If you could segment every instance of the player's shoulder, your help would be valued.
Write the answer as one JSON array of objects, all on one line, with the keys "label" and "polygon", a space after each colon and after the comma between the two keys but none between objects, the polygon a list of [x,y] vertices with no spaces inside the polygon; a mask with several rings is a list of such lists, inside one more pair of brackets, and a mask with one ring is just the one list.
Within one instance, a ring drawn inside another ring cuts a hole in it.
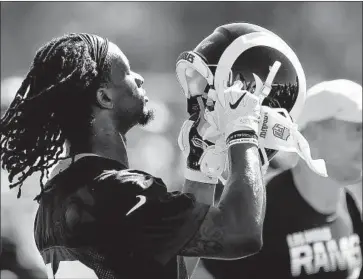
[{"label": "player's shoulder", "polygon": [[72,163],[69,167],[59,174],[53,180],[54,188],[58,188],[63,196],[73,196],[77,193],[83,197],[91,196],[97,201],[102,203],[108,201],[112,203],[116,198],[117,202],[128,200],[134,201],[138,195],[142,195],[148,198],[148,201],[154,201],[164,204],[172,202],[174,204],[181,203],[186,205],[186,202],[194,204],[195,200],[188,195],[177,192],[168,192],[167,188],[162,179],[144,171],[127,167],[116,161],[107,158],[96,156],[85,156]]},{"label": "player's shoulder", "polygon": [[71,178],[73,184],[76,180],[79,180],[79,184],[87,185],[88,190],[105,193],[116,194],[116,192],[126,194],[136,195],[145,190],[152,188],[154,192],[157,191],[166,191],[166,187],[163,181],[159,178],[154,176],[147,172],[135,169],[129,168],[122,164],[114,160],[98,156],[86,156],[81,158],[72,164],[67,171],[66,177]]},{"label": "player's shoulder", "polygon": [[94,179],[104,171],[109,170],[121,170],[126,168],[123,164],[111,159],[99,156],[86,155],[84,156],[80,156],[77,158],[70,158],[60,161],[57,165],[52,172],[50,182],[54,182],[66,180],[85,180]]},{"label": "player's shoulder", "polygon": [[[131,200],[136,201],[139,197],[147,199],[148,208],[152,208],[157,211],[158,208],[162,210],[168,208],[170,215],[176,210],[181,210],[195,207],[196,201],[194,195],[177,191],[169,192],[167,187],[162,179],[147,172],[135,169],[123,169],[121,170],[107,170],[102,172],[95,180],[95,190],[101,192],[106,197],[107,195],[119,193],[123,200]],[[112,200],[112,196],[108,199]]]},{"label": "player's shoulder", "polygon": [[123,169],[110,169],[102,171],[96,178],[95,176],[94,183],[99,187],[121,187],[126,190],[129,189],[133,190],[133,192],[137,193],[151,189],[162,191],[166,191],[166,187],[162,179],[154,176],[147,172],[135,169],[125,168]]},{"label": "player's shoulder", "polygon": [[79,156],[76,158],[68,158],[60,161],[52,171],[50,177],[45,186],[45,189],[41,195],[42,197],[49,196],[53,196],[53,194],[65,196],[71,195],[79,189],[92,184],[99,175],[106,171],[121,170],[126,168],[119,162],[104,157],[87,155],[88,156]]},{"label": "player's shoulder", "polygon": [[115,182],[119,184],[134,184],[138,185],[143,188],[149,188],[156,178],[150,174],[146,172],[140,170],[125,168],[123,169],[109,169],[103,170],[96,178],[95,176],[95,181],[99,183],[105,183]]}]

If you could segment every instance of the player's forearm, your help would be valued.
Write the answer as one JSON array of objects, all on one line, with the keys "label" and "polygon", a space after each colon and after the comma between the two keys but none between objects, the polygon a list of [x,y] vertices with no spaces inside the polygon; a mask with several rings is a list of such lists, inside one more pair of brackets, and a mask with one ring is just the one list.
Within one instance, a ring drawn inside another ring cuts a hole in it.
[{"label": "player's forearm", "polygon": [[[218,206],[228,230],[228,236],[238,240],[235,246],[239,246],[242,250],[246,248],[246,244],[250,241],[251,245],[260,248],[262,244],[262,231],[265,212],[265,205],[266,199],[260,166],[258,150],[256,146],[248,144],[238,144],[230,147],[229,151],[230,169],[230,175]],[[247,248],[246,254],[250,253]],[[253,246],[251,250],[256,250]]]},{"label": "player's forearm", "polygon": [[257,147],[250,144],[244,143],[231,146],[229,151],[230,171],[230,175],[222,195],[221,200],[216,207],[211,207],[197,233],[183,248],[179,253],[179,255],[191,257],[199,257],[215,259],[237,259],[252,255],[260,251],[262,244],[262,231],[265,212],[265,190],[262,181],[260,166],[259,156]]},{"label": "player's forearm", "polygon": [[210,205],[213,205],[214,202],[215,184],[204,183],[195,181],[193,181],[186,179],[184,184],[183,191],[185,193],[189,193],[193,194],[198,202]]}]

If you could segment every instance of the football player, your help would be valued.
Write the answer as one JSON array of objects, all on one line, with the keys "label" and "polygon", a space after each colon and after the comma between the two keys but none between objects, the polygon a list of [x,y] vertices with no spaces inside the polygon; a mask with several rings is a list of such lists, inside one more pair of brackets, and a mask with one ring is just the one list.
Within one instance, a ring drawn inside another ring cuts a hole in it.
[{"label": "football player", "polygon": [[309,89],[304,109],[298,122],[303,135],[309,140],[313,155],[321,157],[325,159],[329,177],[321,177],[312,172],[303,161],[299,160],[295,166],[278,174],[267,185],[267,204],[263,235],[263,248],[258,255],[235,261],[227,261],[203,260],[202,262],[210,274],[209,277],[200,266],[195,273],[195,278],[213,279],[244,278],[252,279],[273,278],[285,279],[300,278],[358,279],[362,278],[360,274],[362,266],[362,212],[356,197],[347,189],[348,185],[354,184],[362,180],[362,87],[357,83],[347,80],[333,80],[320,83]]},{"label": "football player", "polygon": [[[45,263],[49,278],[99,278],[103,279],[124,278],[130,279],[143,278],[186,278],[183,262],[177,264],[176,255],[212,258],[233,259],[244,257],[256,253],[261,249],[262,227],[265,209],[265,193],[262,181],[257,136],[260,117],[261,99],[242,88],[242,83],[229,84],[224,98],[228,104],[215,111],[215,115],[223,125],[219,126],[228,155],[230,173],[223,196],[218,206],[214,207],[196,200],[195,195],[189,193],[169,192],[161,179],[139,170],[130,169],[126,149],[126,133],[135,126],[147,124],[153,116],[147,105],[148,99],[143,88],[143,78],[131,70],[128,59],[116,45],[98,36],[84,33],[66,35],[55,39],[44,45],[36,54],[30,69],[9,108],[0,122],[2,167],[8,171],[12,188],[18,186],[20,196],[22,183],[35,172],[41,172],[41,192],[35,199],[40,203],[35,222],[35,241]],[[195,136],[181,141],[188,151],[188,166],[193,166],[193,176],[185,181],[186,188],[209,187],[216,183],[216,177],[202,173],[199,164],[201,153],[196,150],[193,142],[196,137],[204,147],[202,124],[203,112],[191,119],[192,124],[188,133]],[[53,166],[48,182],[42,184]]]}]

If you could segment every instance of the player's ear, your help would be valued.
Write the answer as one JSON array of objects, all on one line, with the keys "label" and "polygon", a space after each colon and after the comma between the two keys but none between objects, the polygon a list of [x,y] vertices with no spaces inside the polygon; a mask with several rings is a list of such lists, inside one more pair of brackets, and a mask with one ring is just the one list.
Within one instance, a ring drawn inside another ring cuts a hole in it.
[{"label": "player's ear", "polygon": [[112,93],[109,89],[105,88],[99,88],[97,91],[96,95],[96,99],[97,105],[104,109],[111,109],[113,108],[113,104]]}]

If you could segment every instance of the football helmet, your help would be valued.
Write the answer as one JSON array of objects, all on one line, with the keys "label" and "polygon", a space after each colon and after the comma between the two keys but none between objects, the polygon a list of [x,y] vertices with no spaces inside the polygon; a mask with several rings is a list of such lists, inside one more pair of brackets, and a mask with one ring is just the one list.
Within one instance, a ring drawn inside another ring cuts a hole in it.
[{"label": "football helmet", "polygon": [[[211,34],[204,39],[194,50],[184,52],[178,57],[176,65],[176,74],[187,100],[189,114],[194,112],[199,108],[196,98],[202,96],[203,100],[208,108],[213,105],[210,100],[215,100],[219,92],[224,92],[236,79],[240,79],[244,84],[244,88],[252,93],[256,91],[263,92],[266,97],[261,105],[270,107],[286,109],[293,122],[296,122],[305,102],[306,92],[306,78],[302,67],[294,51],[278,36],[272,32],[259,26],[247,23],[233,23],[220,26]],[[278,151],[265,148],[265,154],[269,162]],[[266,157],[260,152],[263,162]]]}]

